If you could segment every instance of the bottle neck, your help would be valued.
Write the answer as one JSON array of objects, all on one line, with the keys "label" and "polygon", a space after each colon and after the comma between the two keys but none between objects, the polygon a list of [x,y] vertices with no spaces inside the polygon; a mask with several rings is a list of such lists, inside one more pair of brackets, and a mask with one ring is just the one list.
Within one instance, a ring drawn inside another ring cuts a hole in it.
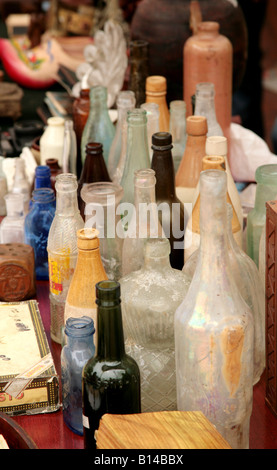
[{"label": "bottle neck", "polygon": [[277,199],[277,186],[258,183],[256,187],[255,204],[255,210],[259,212],[264,213],[266,212],[266,206],[265,208],[266,201],[273,200]]},{"label": "bottle neck", "polygon": [[172,200],[176,198],[175,183],[175,175],[172,155],[171,148],[167,150],[158,150],[153,145],[152,168],[155,172],[156,181],[156,185],[155,189],[156,197],[157,202],[165,199]]},{"label": "bottle neck", "polygon": [[104,359],[112,361],[120,361],[125,355],[125,350],[122,319],[120,301],[110,301],[98,300],[97,318],[98,338],[98,343],[97,352],[98,357]]},{"label": "bottle neck", "polygon": [[77,191],[77,189],[71,191],[65,192],[56,191],[56,214],[61,215],[71,216],[75,215],[78,210]]}]

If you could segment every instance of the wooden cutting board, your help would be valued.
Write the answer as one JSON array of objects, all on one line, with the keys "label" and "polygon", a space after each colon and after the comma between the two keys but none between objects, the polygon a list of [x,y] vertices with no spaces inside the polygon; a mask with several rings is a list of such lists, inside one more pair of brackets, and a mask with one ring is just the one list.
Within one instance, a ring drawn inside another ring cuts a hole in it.
[{"label": "wooden cutting board", "polygon": [[106,414],[101,418],[99,428],[96,434],[97,448],[100,449],[231,449],[231,447],[219,433],[211,422],[199,411],[194,412],[176,411],[164,411],[160,412],[154,412],[125,415]]}]

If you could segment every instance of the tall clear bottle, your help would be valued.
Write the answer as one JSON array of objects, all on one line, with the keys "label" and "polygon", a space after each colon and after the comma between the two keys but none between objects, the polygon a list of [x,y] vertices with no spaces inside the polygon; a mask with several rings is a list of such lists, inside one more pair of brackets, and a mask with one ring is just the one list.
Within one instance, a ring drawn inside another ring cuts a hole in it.
[{"label": "tall clear bottle", "polygon": [[169,261],[170,245],[167,238],[157,238],[146,240],[144,260],[142,268],[123,277],[120,281],[123,322],[124,326],[126,352],[135,359],[140,368],[141,378],[141,403],[143,412],[177,410],[176,391],[175,356],[174,333],[174,314],[176,309],[184,299],[189,286],[186,276],[179,271],[172,268]]},{"label": "tall clear bottle", "polygon": [[90,88],[82,88],[80,91],[80,95],[74,100],[73,104],[72,113],[72,117],[74,125],[74,130],[76,135],[77,155],[77,161],[76,165],[77,171],[77,178],[79,178],[81,174],[82,167],[81,148],[81,141],[84,128],[89,114],[90,108]]},{"label": "tall clear bottle", "polygon": [[17,193],[21,194],[23,198],[24,208],[24,214],[27,214],[29,210],[29,204],[31,196],[31,187],[27,175],[26,176],[25,161],[19,157],[14,159],[15,161],[15,169],[13,183],[11,191],[13,193]]},{"label": "tall clear bottle", "polygon": [[152,160],[153,151],[152,148],[152,135],[157,132],[159,132],[159,107],[157,103],[143,103],[140,108],[144,109],[147,113],[147,129],[148,145],[149,149],[150,163]]},{"label": "tall clear bottle", "polygon": [[90,142],[100,142],[103,146],[103,154],[106,165],[108,165],[108,160],[110,148],[115,135],[115,128],[109,115],[107,103],[107,88],[102,86],[93,86],[90,90],[90,111],[82,134],[81,145],[81,154],[82,164],[84,164],[86,156],[86,145]]},{"label": "tall clear bottle", "polygon": [[118,116],[116,126],[115,135],[111,145],[108,160],[108,171],[111,179],[113,180],[117,166],[118,166],[122,148],[122,131],[124,123],[127,118],[127,111],[133,109],[134,109],[136,103],[135,98],[134,92],[130,90],[124,90],[119,92],[116,103],[117,105]]},{"label": "tall clear bottle", "polygon": [[56,209],[55,216],[50,228],[47,245],[49,274],[50,308],[51,322],[50,332],[52,340],[58,343],[62,343],[62,331],[64,324],[64,313],[66,297],[76,264],[77,258],[77,230],[81,229],[84,225],[78,206],[77,199],[77,181],[76,176],[70,173],[64,173],[57,176],[56,183]]},{"label": "tall clear bottle", "polygon": [[187,136],[186,129],[186,105],[185,101],[181,100],[174,100],[170,102],[169,111],[170,109],[170,120],[169,131],[172,136],[172,142],[173,144],[172,153],[175,175],[178,169],[185,150]]},{"label": "tall clear bottle", "polygon": [[97,321],[98,327],[98,337],[95,357],[91,358],[84,367],[82,377],[83,403],[84,449],[96,449],[95,432],[99,426],[100,420],[104,413],[123,414],[139,413],[141,409],[140,388],[140,372],[137,363],[125,351],[120,295],[120,284],[115,281],[103,281],[96,284]]},{"label": "tall clear bottle", "polygon": [[254,325],[252,312],[242,297],[238,289],[230,267],[227,244],[227,178],[226,173],[219,170],[208,170],[200,174],[200,193],[201,197],[200,214],[201,241],[200,252],[194,275],[187,294],[184,300],[175,312],[175,331],[177,398],[178,409],[186,411],[200,410],[210,420],[233,449],[249,449],[249,425],[252,409],[253,391]]},{"label": "tall clear bottle", "polygon": [[165,132],[169,132],[169,126],[170,116],[168,107],[166,99],[167,91],[167,81],[165,77],[157,75],[147,76],[146,83],[146,103],[153,102],[159,105],[159,130]]},{"label": "tall clear bottle", "polygon": [[62,167],[64,173],[74,173],[77,177],[77,143],[76,134],[74,130],[73,123],[72,119],[66,119],[64,125],[64,143],[62,159]]},{"label": "tall clear bottle", "polygon": [[194,115],[201,116],[205,116],[207,119],[207,125],[208,129],[207,136],[223,136],[223,132],[221,127],[218,121],[216,116],[214,96],[215,94],[214,88],[214,84],[210,82],[201,82],[196,85]]}]

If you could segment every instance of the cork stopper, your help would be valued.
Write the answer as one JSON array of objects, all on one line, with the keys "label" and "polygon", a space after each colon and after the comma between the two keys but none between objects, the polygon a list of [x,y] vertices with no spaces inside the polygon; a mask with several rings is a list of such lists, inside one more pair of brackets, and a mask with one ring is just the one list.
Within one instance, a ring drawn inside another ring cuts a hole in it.
[{"label": "cork stopper", "polygon": [[154,75],[152,76],[148,76],[146,79],[146,94],[150,92],[151,94],[154,93],[166,93],[167,89],[167,82],[165,76]]},{"label": "cork stopper", "polygon": [[223,136],[208,136],[206,140],[205,151],[207,156],[208,155],[217,155],[226,156],[228,151],[227,144],[227,138]]},{"label": "cork stopper", "polygon": [[97,229],[91,228],[83,228],[77,231],[77,245],[79,249],[86,250],[93,250],[99,248],[100,244],[99,239],[99,232]]},{"label": "cork stopper", "polygon": [[204,135],[208,133],[207,118],[204,116],[198,116],[192,115],[187,118],[186,123],[186,128],[187,134],[197,136]]},{"label": "cork stopper", "polygon": [[202,167],[203,171],[212,169],[225,170],[226,170],[225,160],[223,156],[213,155],[206,155],[202,160]]}]

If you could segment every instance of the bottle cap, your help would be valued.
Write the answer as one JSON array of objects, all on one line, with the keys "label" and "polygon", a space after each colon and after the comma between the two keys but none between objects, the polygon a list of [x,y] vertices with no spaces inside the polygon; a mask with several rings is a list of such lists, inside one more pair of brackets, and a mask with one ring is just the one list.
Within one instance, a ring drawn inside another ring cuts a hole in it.
[{"label": "bottle cap", "polygon": [[167,91],[167,82],[165,77],[164,76],[154,75],[152,76],[148,76],[146,79],[146,93],[148,92],[152,92],[156,93],[165,92]]},{"label": "bottle cap", "polygon": [[207,118],[204,116],[198,116],[192,115],[187,118],[186,124],[186,128],[187,134],[192,135],[198,136],[202,135],[206,135],[208,131],[207,122]]},{"label": "bottle cap", "polygon": [[99,239],[99,232],[97,229],[91,228],[83,228],[77,231],[77,246],[79,249],[86,250],[91,250],[99,248],[100,244]]},{"label": "bottle cap", "polygon": [[206,140],[205,151],[207,156],[208,155],[217,155],[226,156],[228,151],[227,144],[227,138],[223,136],[208,136]]},{"label": "bottle cap", "polygon": [[98,282],[96,285],[96,298],[100,300],[109,301],[114,301],[120,299],[120,286],[119,282],[110,280],[105,280]]}]

